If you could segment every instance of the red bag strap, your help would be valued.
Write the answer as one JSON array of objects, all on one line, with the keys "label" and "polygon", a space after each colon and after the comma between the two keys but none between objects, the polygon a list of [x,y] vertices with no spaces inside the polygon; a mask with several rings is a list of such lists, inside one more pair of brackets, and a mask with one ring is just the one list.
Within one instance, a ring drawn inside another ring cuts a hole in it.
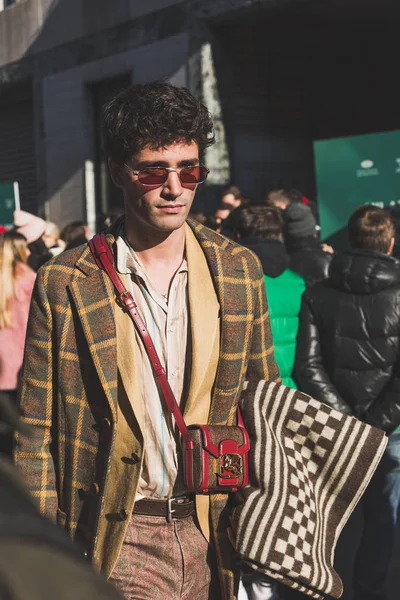
[{"label": "red bag strap", "polygon": [[137,310],[137,306],[130,292],[126,290],[113,265],[114,257],[104,234],[96,234],[89,242],[89,246],[97,265],[108,274],[117,292],[117,297],[120,305],[124,305],[134,324],[135,325],[148,354],[155,375],[159,383],[169,411],[173,414],[175,421],[182,436],[186,442],[190,442],[188,430],[176,400],[166,376],[165,370],[162,366],[150,335],[144,323]]},{"label": "red bag strap", "polygon": [[245,429],[244,421],[242,415],[241,410],[238,404],[237,411],[237,425],[243,429]]},{"label": "red bag strap", "polygon": [[[131,294],[124,286],[113,265],[114,261],[114,257],[105,235],[101,233],[95,235],[89,242],[89,246],[98,267],[106,272],[110,278],[118,294],[117,298],[120,305],[124,305],[134,324],[135,325],[148,354],[155,375],[158,380],[167,405],[168,409],[173,415],[178,428],[183,438],[186,442],[190,442],[190,436],[177,402],[166,376],[165,370],[162,366],[150,335],[144,323],[137,310],[137,306]],[[244,429],[244,423],[240,409],[238,406],[238,426]]]}]

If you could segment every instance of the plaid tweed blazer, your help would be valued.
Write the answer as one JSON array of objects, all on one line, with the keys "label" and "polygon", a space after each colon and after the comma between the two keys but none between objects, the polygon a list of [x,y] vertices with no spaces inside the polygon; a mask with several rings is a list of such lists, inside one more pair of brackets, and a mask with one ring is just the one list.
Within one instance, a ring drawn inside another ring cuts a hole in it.
[{"label": "plaid tweed blazer", "polygon": [[[32,299],[20,393],[20,405],[23,421],[31,427],[31,437],[17,435],[15,454],[16,463],[41,511],[64,527],[72,538],[80,541],[97,566],[108,578],[111,567],[106,555],[116,551],[111,533],[105,541],[104,531],[126,527],[124,510],[109,511],[110,506],[117,507],[121,494],[127,494],[128,506],[133,506],[136,489],[133,483],[123,492],[111,485],[110,473],[115,450],[117,414],[122,411],[124,419],[131,424],[129,429],[130,443],[126,453],[126,481],[137,483],[140,473],[143,438],[133,415],[129,416],[117,366],[115,308],[115,294],[108,277],[97,267],[87,246],[82,246],[55,257],[40,269]],[[220,351],[216,378],[212,390],[209,423],[232,425],[245,376],[279,382],[279,374],[274,358],[263,274],[259,260],[248,250],[193,221],[188,222],[206,258],[220,308]],[[226,495],[213,495],[210,499],[210,521],[212,538],[217,553],[222,599],[235,599],[237,586],[237,567],[232,547],[227,536],[232,499]],[[111,246],[116,238],[110,233],[108,239]]]}]

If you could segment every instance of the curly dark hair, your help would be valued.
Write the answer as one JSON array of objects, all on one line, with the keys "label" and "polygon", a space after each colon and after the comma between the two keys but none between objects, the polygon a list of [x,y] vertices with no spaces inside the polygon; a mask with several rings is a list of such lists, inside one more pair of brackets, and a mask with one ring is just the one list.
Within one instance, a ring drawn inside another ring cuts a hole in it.
[{"label": "curly dark hair", "polygon": [[197,142],[201,156],[206,147],[214,143],[214,135],[212,117],[206,107],[192,95],[188,89],[181,87],[176,87],[164,81],[157,81],[148,83],[134,85],[122,90],[110,101],[103,106],[102,115],[102,126],[104,146],[107,155],[117,164],[121,165],[142,149],[149,148],[154,150],[179,142],[190,143]]}]

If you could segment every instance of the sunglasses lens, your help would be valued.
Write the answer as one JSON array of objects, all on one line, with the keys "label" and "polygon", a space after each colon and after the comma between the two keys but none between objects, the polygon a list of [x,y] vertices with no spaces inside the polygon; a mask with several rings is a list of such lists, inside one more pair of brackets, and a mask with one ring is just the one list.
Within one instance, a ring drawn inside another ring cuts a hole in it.
[{"label": "sunglasses lens", "polygon": [[[147,186],[159,186],[165,183],[169,175],[169,171],[161,167],[156,167],[154,168],[149,168],[139,171],[138,176],[139,182]],[[182,185],[192,186],[202,182],[208,177],[208,169],[200,164],[199,166],[189,167],[182,168],[179,173],[180,180]]]},{"label": "sunglasses lens", "polygon": [[182,184],[186,184],[191,185],[203,182],[206,178],[208,174],[207,168],[203,166],[197,166],[184,168],[180,171],[180,179]]},{"label": "sunglasses lens", "polygon": [[168,171],[162,168],[149,168],[143,170],[139,172],[138,176],[138,180],[144,185],[153,186],[158,186],[164,183],[168,176]]}]

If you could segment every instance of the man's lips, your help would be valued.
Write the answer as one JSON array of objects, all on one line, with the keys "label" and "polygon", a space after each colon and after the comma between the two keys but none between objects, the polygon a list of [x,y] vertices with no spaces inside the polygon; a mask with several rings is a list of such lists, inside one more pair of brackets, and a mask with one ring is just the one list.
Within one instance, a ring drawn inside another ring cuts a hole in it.
[{"label": "man's lips", "polygon": [[168,204],[166,205],[162,205],[157,207],[162,209],[167,208],[180,208],[184,206],[185,205],[179,204]]},{"label": "man's lips", "polygon": [[169,212],[174,213],[172,212],[177,212],[181,209],[184,208],[184,205],[179,204],[176,204],[172,205],[164,205],[157,207],[164,212]]}]

